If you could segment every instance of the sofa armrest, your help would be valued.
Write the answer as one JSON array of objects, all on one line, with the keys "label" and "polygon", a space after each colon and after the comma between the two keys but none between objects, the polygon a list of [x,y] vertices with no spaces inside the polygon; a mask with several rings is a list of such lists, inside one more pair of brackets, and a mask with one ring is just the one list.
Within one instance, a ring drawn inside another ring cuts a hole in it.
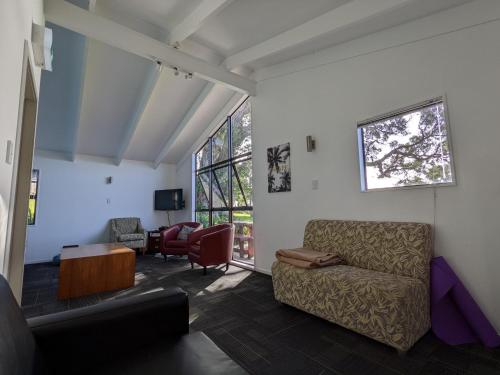
[{"label": "sofa armrest", "polygon": [[118,242],[118,239],[121,233],[119,233],[116,229],[112,228],[111,229],[111,242]]},{"label": "sofa armrest", "polygon": [[178,229],[180,228],[176,225],[173,226],[168,228],[160,232],[161,239],[161,243],[164,244],[165,244],[166,241],[170,241],[178,239],[177,238],[178,233],[180,229]]},{"label": "sofa armrest", "polygon": [[31,328],[38,346],[42,352],[49,366],[71,366],[76,363],[83,366],[93,367],[115,356],[134,351],[142,347],[171,337],[180,335],[189,331],[189,309],[187,293],[179,288],[170,288],[165,290],[101,303],[96,305],[29,319],[28,323]]},{"label": "sofa armrest", "polygon": [[206,227],[208,228],[204,228],[196,230],[190,233],[187,240],[189,245],[191,245],[199,241],[202,237],[214,232],[214,231],[213,227]]}]

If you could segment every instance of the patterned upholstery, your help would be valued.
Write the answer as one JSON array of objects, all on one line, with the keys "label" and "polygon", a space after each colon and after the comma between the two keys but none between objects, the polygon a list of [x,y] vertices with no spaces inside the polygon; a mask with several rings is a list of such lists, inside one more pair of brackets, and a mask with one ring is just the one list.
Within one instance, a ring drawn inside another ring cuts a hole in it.
[{"label": "patterned upholstery", "polygon": [[144,248],[146,245],[146,233],[142,226],[140,219],[131,217],[132,218],[116,218],[110,220],[111,230],[111,242],[116,242],[121,243],[125,246],[132,248]]},{"label": "patterned upholstery", "polygon": [[429,285],[430,262],[432,255],[432,245],[431,226],[427,224],[411,223],[339,221],[340,220],[311,220],[306,227],[304,237],[304,246],[319,251],[336,251],[348,264],[311,270],[302,269],[280,262],[274,262],[272,269],[274,290],[276,299],[333,322],[404,351],[409,349],[430,328]]}]

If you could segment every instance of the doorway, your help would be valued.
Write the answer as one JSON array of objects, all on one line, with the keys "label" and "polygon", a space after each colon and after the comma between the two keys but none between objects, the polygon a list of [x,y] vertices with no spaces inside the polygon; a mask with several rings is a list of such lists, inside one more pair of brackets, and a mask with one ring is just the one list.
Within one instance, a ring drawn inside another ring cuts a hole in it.
[{"label": "doorway", "polygon": [[11,195],[11,201],[13,205],[12,213],[9,218],[7,231],[8,237],[4,267],[4,273],[18,302],[21,302],[24,267],[24,262],[30,189],[32,174],[32,165],[35,141],[36,121],[38,102],[31,65],[29,59],[29,49],[28,44],[25,40],[24,49],[18,121],[14,158]]}]

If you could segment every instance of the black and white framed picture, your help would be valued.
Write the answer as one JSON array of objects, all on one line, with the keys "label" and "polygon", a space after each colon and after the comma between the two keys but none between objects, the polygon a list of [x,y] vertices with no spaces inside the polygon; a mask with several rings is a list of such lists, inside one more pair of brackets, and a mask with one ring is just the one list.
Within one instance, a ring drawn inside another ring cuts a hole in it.
[{"label": "black and white framed picture", "polygon": [[267,149],[268,173],[268,193],[283,192],[287,192],[291,191],[291,182],[290,159],[290,143],[287,143],[276,146]]}]

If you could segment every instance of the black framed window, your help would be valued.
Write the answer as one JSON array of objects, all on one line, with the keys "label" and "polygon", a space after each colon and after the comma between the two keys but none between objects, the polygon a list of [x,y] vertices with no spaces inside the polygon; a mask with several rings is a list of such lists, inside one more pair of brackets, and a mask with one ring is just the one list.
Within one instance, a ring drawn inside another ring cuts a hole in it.
[{"label": "black framed window", "polygon": [[34,225],[36,220],[37,209],[38,199],[38,194],[39,174],[39,170],[33,168],[31,178],[29,198],[28,216],[27,225]]},{"label": "black framed window", "polygon": [[229,115],[221,125],[206,142],[195,154],[195,213],[196,221],[201,222],[205,227],[225,222],[234,222],[236,229],[235,244],[243,238],[243,242],[235,251],[241,247],[240,260],[253,258],[253,225],[252,168],[251,110],[251,101],[247,98],[233,113]]}]

